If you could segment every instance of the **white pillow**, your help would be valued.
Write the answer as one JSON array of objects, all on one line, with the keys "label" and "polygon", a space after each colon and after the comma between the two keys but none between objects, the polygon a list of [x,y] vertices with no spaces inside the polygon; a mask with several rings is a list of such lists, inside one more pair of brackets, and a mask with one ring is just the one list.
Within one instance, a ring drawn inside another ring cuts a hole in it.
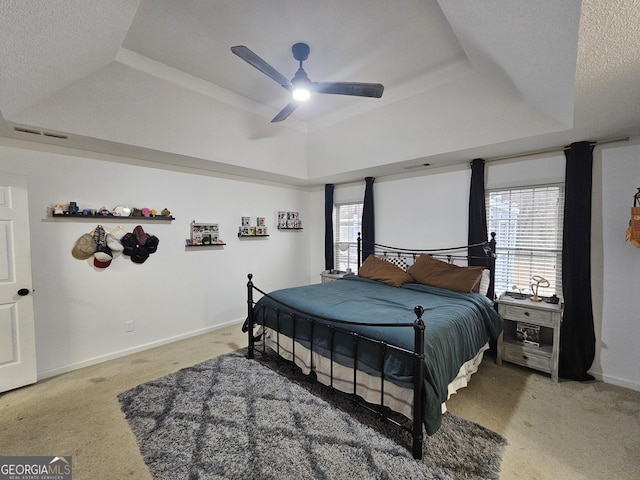
[{"label": "white pillow", "polygon": [[480,282],[479,289],[479,293],[486,296],[490,285],[490,270],[488,269],[484,269],[482,273],[482,276]]}]

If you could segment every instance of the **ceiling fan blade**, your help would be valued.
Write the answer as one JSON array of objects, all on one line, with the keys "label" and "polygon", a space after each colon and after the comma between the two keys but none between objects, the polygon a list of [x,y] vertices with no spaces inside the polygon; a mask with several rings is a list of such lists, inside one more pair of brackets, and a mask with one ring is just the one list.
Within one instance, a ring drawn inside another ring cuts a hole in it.
[{"label": "ceiling fan blade", "polygon": [[245,46],[240,45],[231,47],[231,51],[238,56],[257,69],[271,78],[278,83],[284,88],[291,91],[292,85],[290,81],[255,53]]},{"label": "ceiling fan blade", "polygon": [[298,105],[298,101],[292,101],[283,108],[271,121],[271,123],[273,123],[280,122],[284,120],[296,109]]},{"label": "ceiling fan blade", "polygon": [[384,88],[383,84],[375,83],[341,82],[314,82],[314,91],[318,93],[357,96],[380,98],[383,94]]}]

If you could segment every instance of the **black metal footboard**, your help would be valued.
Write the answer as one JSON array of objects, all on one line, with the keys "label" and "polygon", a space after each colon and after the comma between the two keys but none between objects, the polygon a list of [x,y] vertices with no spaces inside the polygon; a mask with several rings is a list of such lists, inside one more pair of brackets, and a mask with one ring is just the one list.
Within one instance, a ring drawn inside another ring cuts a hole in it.
[{"label": "black metal footboard", "polygon": [[[330,345],[329,351],[330,369],[329,375],[330,387],[340,394],[346,395],[354,402],[388,422],[409,432],[412,438],[412,454],[415,459],[421,459],[423,446],[423,415],[424,369],[424,339],[425,325],[422,319],[424,310],[420,305],[414,308],[416,320],[410,323],[369,323],[353,322],[311,315],[303,311],[284,304],[256,287],[252,281],[253,275],[248,273],[247,294],[247,319],[243,328],[248,334],[248,358],[254,358],[257,340],[254,329],[258,324],[255,314],[254,290],[286,308],[287,312],[274,308],[278,322],[270,326],[276,333],[276,348],[279,355],[280,343],[280,315],[289,316],[293,330],[291,335],[294,361],[296,357],[295,350],[296,340],[308,341],[311,371],[313,371],[314,340],[314,332],[324,329],[328,332]],[[385,360],[390,351],[411,357],[414,364],[413,387],[413,414],[411,429],[386,415],[384,406]],[[359,351],[362,347],[363,343],[376,346],[380,349],[380,404],[373,406],[357,396],[357,378]],[[337,333],[348,334],[353,340],[353,393],[342,392],[334,387],[334,338]],[[350,325],[384,327],[414,328],[414,351],[384,342],[353,331]],[[296,333],[296,324],[303,321],[309,338],[304,339]],[[262,341],[262,354],[266,354],[266,342]]]}]

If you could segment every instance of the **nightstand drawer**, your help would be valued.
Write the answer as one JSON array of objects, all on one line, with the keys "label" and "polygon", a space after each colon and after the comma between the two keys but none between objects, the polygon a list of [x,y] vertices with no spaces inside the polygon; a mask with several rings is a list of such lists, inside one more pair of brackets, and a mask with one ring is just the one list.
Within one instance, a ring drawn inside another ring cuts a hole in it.
[{"label": "nightstand drawer", "polygon": [[551,359],[551,355],[543,351],[536,352],[518,345],[510,344],[504,344],[504,349],[502,359],[506,361],[542,371],[548,372],[552,372]]},{"label": "nightstand drawer", "polygon": [[547,326],[553,326],[554,322],[553,311],[546,311],[529,308],[522,306],[502,305],[503,307],[500,312],[502,316],[511,320],[535,323],[536,325]]}]

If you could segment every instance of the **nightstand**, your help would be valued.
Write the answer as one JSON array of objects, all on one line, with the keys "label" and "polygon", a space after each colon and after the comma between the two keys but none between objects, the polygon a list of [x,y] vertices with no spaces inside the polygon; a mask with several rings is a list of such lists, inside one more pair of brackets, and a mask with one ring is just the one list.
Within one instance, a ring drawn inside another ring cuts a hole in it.
[{"label": "nightstand", "polygon": [[528,297],[521,300],[502,295],[498,301],[498,312],[503,320],[503,331],[498,338],[496,363],[500,365],[506,361],[545,372],[550,373],[552,381],[557,382],[558,378],[560,330],[563,308],[562,304],[554,304],[543,302],[532,302]]},{"label": "nightstand", "polygon": [[322,283],[326,283],[340,279],[347,273],[335,270],[326,270],[322,272],[321,273],[321,279]]}]

